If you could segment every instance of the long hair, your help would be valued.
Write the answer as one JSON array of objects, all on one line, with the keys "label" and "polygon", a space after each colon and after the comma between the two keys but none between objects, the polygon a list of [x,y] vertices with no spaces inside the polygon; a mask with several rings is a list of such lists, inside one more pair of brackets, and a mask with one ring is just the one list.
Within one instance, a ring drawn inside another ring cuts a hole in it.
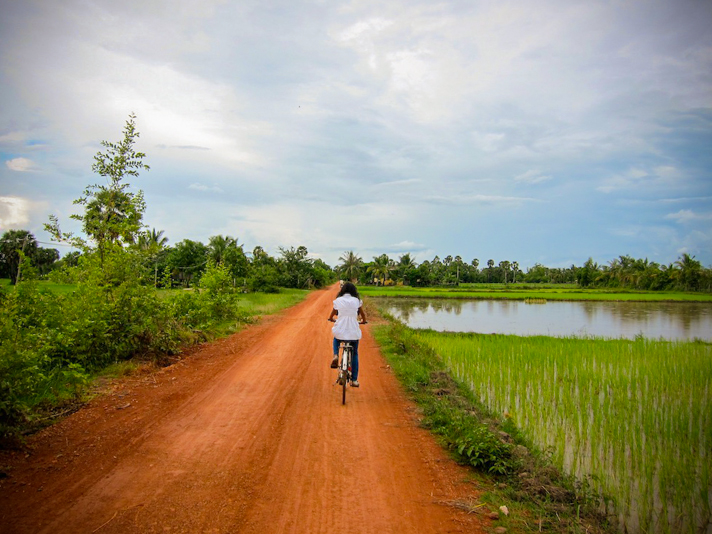
[{"label": "long hair", "polygon": [[337,298],[342,296],[346,294],[350,294],[354,298],[360,299],[356,286],[351,282],[345,282],[338,293]]}]

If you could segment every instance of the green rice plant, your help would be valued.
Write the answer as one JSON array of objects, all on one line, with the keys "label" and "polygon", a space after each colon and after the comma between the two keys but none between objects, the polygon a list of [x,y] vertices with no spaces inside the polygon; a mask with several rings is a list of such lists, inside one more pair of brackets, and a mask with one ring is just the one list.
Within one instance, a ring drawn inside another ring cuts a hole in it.
[{"label": "green rice plant", "polygon": [[709,465],[712,446],[712,345],[698,342],[669,342],[645,340],[616,340],[438,333],[431,331],[418,331],[419,339],[443,359],[457,378],[467,384],[491,410],[508,415],[540,448],[552,450],[554,461],[567,472],[581,479],[591,476],[600,495],[612,497],[604,506],[622,528],[632,532],[681,533],[705,531],[712,516],[712,470]]}]

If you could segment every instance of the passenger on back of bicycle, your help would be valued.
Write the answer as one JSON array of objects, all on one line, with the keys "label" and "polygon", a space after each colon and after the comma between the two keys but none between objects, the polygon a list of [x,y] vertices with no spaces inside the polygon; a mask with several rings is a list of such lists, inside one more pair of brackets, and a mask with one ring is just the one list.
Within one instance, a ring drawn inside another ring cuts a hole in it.
[{"label": "passenger on back of bicycle", "polygon": [[339,346],[342,341],[350,342],[353,347],[352,372],[352,387],[359,387],[358,376],[359,365],[358,352],[359,341],[362,336],[359,324],[366,324],[367,321],[362,302],[359,296],[355,284],[346,281],[342,286],[337,297],[333,302],[333,308],[328,320],[336,323],[331,329],[334,335],[333,346],[333,359],[331,363],[331,368],[337,368]]}]

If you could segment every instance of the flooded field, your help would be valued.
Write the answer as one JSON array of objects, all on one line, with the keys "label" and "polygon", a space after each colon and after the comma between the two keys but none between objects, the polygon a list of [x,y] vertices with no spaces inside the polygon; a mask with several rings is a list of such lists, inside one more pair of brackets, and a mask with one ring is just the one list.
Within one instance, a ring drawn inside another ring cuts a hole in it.
[{"label": "flooded field", "polygon": [[470,300],[408,298],[379,298],[379,304],[392,314],[413,328],[428,328],[438,331],[511,334],[526,336],[534,335],[621,338],[633,339],[638,336],[651,339],[684,340],[698,339],[712,341],[712,303],[671,302],[538,301]]}]

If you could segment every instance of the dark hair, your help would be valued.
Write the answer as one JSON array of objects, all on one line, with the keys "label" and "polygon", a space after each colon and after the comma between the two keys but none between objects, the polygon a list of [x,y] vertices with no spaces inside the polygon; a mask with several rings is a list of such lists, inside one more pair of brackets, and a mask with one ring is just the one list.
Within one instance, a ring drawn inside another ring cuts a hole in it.
[{"label": "dark hair", "polygon": [[360,299],[356,286],[351,282],[345,282],[338,294],[337,298],[342,296],[347,293],[351,295],[351,296],[355,298]]}]

